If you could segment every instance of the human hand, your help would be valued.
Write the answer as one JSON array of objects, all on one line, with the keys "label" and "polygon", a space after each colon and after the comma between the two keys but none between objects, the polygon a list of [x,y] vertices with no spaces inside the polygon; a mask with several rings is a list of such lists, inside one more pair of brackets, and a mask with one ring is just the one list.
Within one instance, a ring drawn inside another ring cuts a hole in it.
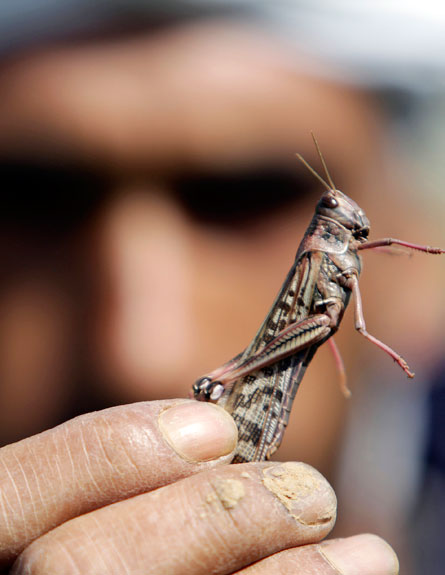
[{"label": "human hand", "polygon": [[1,465],[2,520],[0,524],[0,560],[5,567],[18,557],[9,574],[149,574],[173,574],[244,573],[249,574],[301,572],[323,574],[354,573],[380,575],[398,572],[395,555],[385,543],[372,535],[316,544],[330,532],[335,520],[336,502],[332,489],[319,473],[303,463],[260,463],[228,466],[236,443],[236,429],[232,419],[221,409],[212,405],[182,400],[167,400],[123,406],[81,416],[51,430],[4,448],[0,451]]}]

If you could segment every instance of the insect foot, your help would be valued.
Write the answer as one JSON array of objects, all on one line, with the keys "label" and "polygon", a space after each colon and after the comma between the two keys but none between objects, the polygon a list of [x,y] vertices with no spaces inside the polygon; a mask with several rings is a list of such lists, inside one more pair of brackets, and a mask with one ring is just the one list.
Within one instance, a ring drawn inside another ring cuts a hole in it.
[{"label": "insect foot", "polygon": [[217,401],[223,395],[224,391],[224,385],[217,381],[213,381],[207,377],[202,377],[196,381],[192,388],[194,397],[196,399],[199,401]]}]

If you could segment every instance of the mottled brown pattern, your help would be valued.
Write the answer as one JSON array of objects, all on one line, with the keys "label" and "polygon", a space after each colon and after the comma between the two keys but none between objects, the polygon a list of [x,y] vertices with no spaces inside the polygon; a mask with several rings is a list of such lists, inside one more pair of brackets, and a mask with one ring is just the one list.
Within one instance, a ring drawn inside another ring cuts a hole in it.
[{"label": "mottled brown pattern", "polygon": [[[343,273],[360,273],[361,266],[357,246],[365,240],[358,235],[360,229],[367,230],[369,223],[361,209],[349,198],[337,190],[326,191],[317,206],[315,214],[298,249],[295,260],[269,312],[251,343],[243,353],[206,377],[222,383],[227,388],[217,403],[233,415],[239,429],[239,440],[234,462],[241,462],[268,459],[279,446],[288,420],[294,397],[308,365],[319,346],[337,330],[350,296],[350,290],[341,279]],[[336,207],[332,207],[332,197],[336,200]],[[327,207],[327,197],[331,203],[331,207]]]}]

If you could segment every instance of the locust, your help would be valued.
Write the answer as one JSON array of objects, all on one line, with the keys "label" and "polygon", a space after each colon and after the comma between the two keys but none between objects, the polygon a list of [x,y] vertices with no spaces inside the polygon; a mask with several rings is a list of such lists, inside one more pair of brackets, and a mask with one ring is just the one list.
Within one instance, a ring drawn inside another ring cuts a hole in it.
[{"label": "locust", "polygon": [[415,376],[402,356],[367,331],[362,307],[359,278],[362,267],[360,251],[396,245],[431,254],[444,254],[445,250],[390,238],[368,241],[370,223],[363,210],[350,198],[335,187],[316,139],[312,133],[315,146],[322,164],[327,181],[298,154],[298,158],[326,189],[317,203],[313,217],[298,248],[294,262],[270,310],[249,346],[242,352],[219,368],[199,378],[193,386],[191,395],[197,400],[217,403],[231,414],[238,426],[239,440],[233,463],[267,460],[279,447],[287,425],[295,396],[307,368],[319,347],[327,341],[330,345],[340,370],[343,392],[349,396],[343,362],[332,337],[338,329],[348,303],[352,299],[355,328],[360,334],[388,354],[410,378]]}]

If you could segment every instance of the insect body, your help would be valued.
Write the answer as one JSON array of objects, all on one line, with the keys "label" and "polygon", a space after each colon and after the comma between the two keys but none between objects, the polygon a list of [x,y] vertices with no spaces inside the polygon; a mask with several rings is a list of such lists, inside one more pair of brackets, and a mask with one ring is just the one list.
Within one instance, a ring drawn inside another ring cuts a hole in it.
[{"label": "insect body", "polygon": [[323,183],[327,189],[317,204],[313,218],[298,249],[295,260],[273,305],[253,340],[246,350],[221,367],[199,379],[192,388],[195,399],[216,402],[232,414],[239,428],[239,440],[234,462],[257,461],[269,458],[280,445],[289,417],[294,397],[308,365],[320,345],[329,340],[335,353],[339,356],[331,337],[337,330],[352,295],[354,305],[355,327],[360,333],[391,356],[410,378],[414,376],[403,358],[393,350],[367,332],[363,315],[358,280],[361,269],[360,250],[397,244],[429,253],[445,253],[442,249],[418,245],[390,238],[368,242],[369,222],[363,210],[352,200],[334,187],[314,137],[330,186],[299,156],[301,160]]}]

